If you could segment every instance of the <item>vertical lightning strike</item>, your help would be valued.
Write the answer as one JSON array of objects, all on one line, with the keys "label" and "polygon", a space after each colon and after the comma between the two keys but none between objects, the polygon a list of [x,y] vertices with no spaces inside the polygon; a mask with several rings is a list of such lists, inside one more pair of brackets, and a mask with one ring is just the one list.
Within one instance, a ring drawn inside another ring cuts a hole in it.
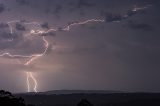
[{"label": "vertical lightning strike", "polygon": [[[32,55],[32,58],[25,63],[24,65],[28,66],[30,63],[36,59],[45,55],[48,49],[49,45],[48,41],[46,40],[44,36],[43,37],[43,41],[45,42],[44,46],[45,44],[45,49],[43,53],[42,54]],[[32,72],[27,72],[27,82],[28,92],[30,92],[30,88],[29,79],[30,77],[34,82],[34,91],[37,92],[37,88],[38,84],[36,79],[33,75]]]},{"label": "vertical lightning strike", "polygon": [[29,76],[33,79],[34,83],[34,91],[37,92],[37,84],[38,86],[37,81],[31,72],[29,72]]},{"label": "vertical lightning strike", "polygon": [[26,72],[27,78],[27,91],[30,92],[30,88],[29,79],[29,72]]},{"label": "vertical lightning strike", "polygon": [[[11,57],[12,58],[19,57],[26,58],[30,58],[24,65],[28,66],[29,64],[30,66],[30,63],[40,57],[41,57],[46,54],[47,50],[48,50],[49,44],[47,40],[46,40],[44,36],[43,35],[42,39],[44,42],[45,49],[43,53],[34,55],[27,56],[25,55],[12,55],[12,54],[7,52],[5,53],[0,54],[0,57],[7,56]],[[36,79],[33,75],[32,72],[26,72],[27,78],[27,91],[30,92],[30,83],[29,78],[31,78],[34,82],[34,92],[37,92],[37,86],[38,84]],[[13,29],[11,23],[21,22],[18,20],[14,21],[11,21],[6,24],[8,24],[10,29],[10,33],[13,34]],[[30,23],[24,23],[27,24],[32,24],[41,25],[36,22],[32,22]],[[34,33],[29,33],[32,34]],[[38,34],[40,34],[39,32]]]}]

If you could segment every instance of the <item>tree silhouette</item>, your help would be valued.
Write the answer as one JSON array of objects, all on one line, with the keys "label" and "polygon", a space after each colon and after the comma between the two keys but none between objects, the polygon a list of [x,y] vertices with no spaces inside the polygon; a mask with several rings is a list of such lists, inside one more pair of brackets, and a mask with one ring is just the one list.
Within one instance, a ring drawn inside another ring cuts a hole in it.
[{"label": "tree silhouette", "polygon": [[0,106],[35,106],[33,105],[26,105],[24,99],[20,97],[18,98],[14,96],[9,92],[8,91],[0,90]]},{"label": "tree silhouette", "polygon": [[76,105],[79,106],[93,106],[93,104],[91,104],[87,99],[83,99]]}]

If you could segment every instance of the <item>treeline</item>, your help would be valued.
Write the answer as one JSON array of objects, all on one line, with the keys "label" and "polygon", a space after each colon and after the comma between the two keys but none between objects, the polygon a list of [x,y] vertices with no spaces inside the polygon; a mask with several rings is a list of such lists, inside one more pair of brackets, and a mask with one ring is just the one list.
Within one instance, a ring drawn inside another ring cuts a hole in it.
[{"label": "treeline", "polygon": [[20,97],[16,97],[11,94],[10,92],[2,90],[0,90],[0,106],[35,106],[30,104],[25,104],[25,103],[24,99]]},{"label": "treeline", "polygon": [[[126,93],[100,94],[78,94],[52,95],[46,95],[36,94],[26,95],[24,94],[20,96],[20,95],[15,96],[9,92],[8,91],[0,90],[0,106],[160,106],[160,94],[152,93]],[[31,104],[26,104],[24,100],[24,99],[28,101],[26,102]],[[84,98],[86,99],[81,99]],[[35,105],[32,105],[33,104]]]}]

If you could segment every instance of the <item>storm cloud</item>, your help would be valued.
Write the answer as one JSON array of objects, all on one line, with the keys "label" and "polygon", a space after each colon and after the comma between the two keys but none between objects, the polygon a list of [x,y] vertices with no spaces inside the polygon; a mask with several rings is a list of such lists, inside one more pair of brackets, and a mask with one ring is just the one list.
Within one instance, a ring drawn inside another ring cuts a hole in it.
[{"label": "storm cloud", "polygon": [[[58,89],[90,89],[97,90],[101,89],[108,90],[137,91],[159,91],[160,86],[159,82],[160,78],[159,66],[160,62],[160,55],[159,57],[160,49],[160,29],[160,21],[159,6],[160,4],[158,0],[97,0],[37,0],[13,0],[7,1],[1,1],[0,10],[1,15],[0,24],[0,54],[7,52],[20,55],[35,55],[43,52],[46,45],[42,38],[45,37],[49,44],[49,49],[45,55],[35,60],[28,66],[23,65],[29,58],[12,58],[8,56],[0,57],[0,85],[1,89],[8,89],[14,92],[26,92],[26,76],[25,72],[33,72],[38,82],[39,86],[38,90],[42,91]],[[89,22],[84,25],[75,25],[70,27],[70,30],[61,30],[74,23],[83,22],[91,19],[96,19],[105,20],[105,22]],[[40,31],[44,32],[49,30],[50,28],[59,29],[56,31],[51,31],[47,33],[37,34],[32,33]],[[10,11],[5,12],[9,7]],[[29,24],[33,22],[35,24]],[[10,32],[12,27],[12,33]]]},{"label": "storm cloud", "polygon": [[132,21],[129,21],[128,23],[128,27],[134,30],[138,30],[147,31],[152,31],[154,29],[151,25],[144,23],[140,23]]},{"label": "storm cloud", "polygon": [[2,13],[5,9],[5,5],[1,3],[0,6],[0,13]]}]

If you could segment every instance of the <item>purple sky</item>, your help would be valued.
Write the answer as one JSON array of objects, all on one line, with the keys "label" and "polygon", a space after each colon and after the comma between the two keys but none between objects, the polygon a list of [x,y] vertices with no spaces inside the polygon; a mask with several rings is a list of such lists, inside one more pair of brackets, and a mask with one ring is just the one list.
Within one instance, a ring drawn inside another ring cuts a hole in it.
[{"label": "purple sky", "polygon": [[[27,92],[26,77],[26,72],[32,72],[38,83],[37,91],[41,91],[65,89],[96,90],[111,90],[134,91],[160,91],[160,83],[159,85],[160,77],[160,33],[160,16],[159,12],[160,8],[160,4],[159,0],[0,0],[0,53],[9,52],[13,54],[30,55],[37,53],[41,53],[44,49],[43,45],[42,36],[25,36],[31,29],[40,30],[44,28],[32,25],[24,25],[24,22],[31,22],[35,21],[41,24],[48,23],[48,28],[60,28],[67,25],[72,22],[78,22],[90,19],[105,19],[106,22],[102,23],[96,22],[71,27],[71,31],[58,31],[53,34],[45,36],[50,45],[46,55],[34,61],[28,66],[21,64],[25,62],[27,58],[11,58],[7,56],[0,57],[0,88],[14,92]],[[6,26],[6,23],[15,20],[21,20],[20,24],[26,29],[16,28],[16,23],[12,23],[13,31],[13,35],[10,34],[9,26]],[[132,8],[137,8],[145,8],[134,13]],[[32,80],[30,85],[33,87]]]}]

